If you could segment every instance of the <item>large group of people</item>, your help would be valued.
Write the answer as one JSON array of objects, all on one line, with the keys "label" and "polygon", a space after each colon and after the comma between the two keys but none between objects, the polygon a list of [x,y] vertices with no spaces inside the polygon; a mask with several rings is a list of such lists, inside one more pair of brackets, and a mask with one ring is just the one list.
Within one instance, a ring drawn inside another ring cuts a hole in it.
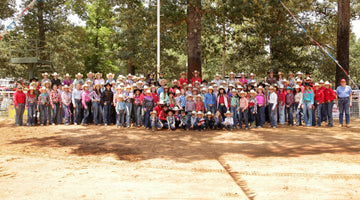
[{"label": "large group of people", "polygon": [[[185,72],[181,72],[178,80],[168,81],[162,72],[155,81],[153,73],[136,77],[132,74],[116,76],[112,73],[106,74],[88,72],[85,80],[82,73],[76,73],[74,81],[68,73],[62,82],[59,78],[59,74],[53,72],[51,80],[49,73],[43,73],[41,82],[37,78],[32,79],[24,94],[22,85],[18,85],[17,90],[13,95],[13,99],[16,110],[15,124],[19,126],[23,125],[23,113],[26,108],[28,112],[27,126],[44,125],[72,124],[77,125],[115,125],[119,128],[126,127],[144,127],[153,131],[161,129],[173,130],[177,129],[194,130],[199,131],[225,129],[229,130],[245,128],[244,129],[270,127],[265,124],[269,123],[271,128],[276,128],[280,125],[297,126],[333,126],[332,112],[334,103],[340,108],[339,125],[348,127],[350,122],[349,108],[352,104],[352,91],[343,78],[340,85],[335,91],[331,89],[331,83],[322,80],[314,83],[310,73],[288,73],[286,77],[281,71],[275,74],[272,70],[268,72],[268,77],[262,82],[257,81],[255,73],[242,73],[240,78],[236,77],[234,72],[229,73],[228,78],[224,79],[217,73],[212,81],[202,80],[199,71],[194,71],[189,81]],[[343,119],[344,113],[346,121],[344,126]]]}]

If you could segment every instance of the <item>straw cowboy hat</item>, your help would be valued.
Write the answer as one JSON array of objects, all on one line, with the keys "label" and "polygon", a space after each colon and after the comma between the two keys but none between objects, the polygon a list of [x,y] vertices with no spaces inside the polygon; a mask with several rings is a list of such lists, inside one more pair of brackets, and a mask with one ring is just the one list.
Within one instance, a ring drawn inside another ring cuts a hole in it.
[{"label": "straw cowboy hat", "polygon": [[115,88],[116,92],[118,90],[122,90],[123,88],[119,85],[118,84]]},{"label": "straw cowboy hat", "polygon": [[249,94],[257,94],[254,90],[250,90]]},{"label": "straw cowboy hat", "polygon": [[29,87],[29,92],[31,90],[35,90],[35,88],[33,87]]},{"label": "straw cowboy hat", "polygon": [[269,89],[270,90],[275,90],[275,87],[274,86],[270,86]]},{"label": "straw cowboy hat", "polygon": [[180,76],[185,75],[186,75],[186,72],[184,71],[180,73]]},{"label": "straw cowboy hat", "polygon": [[69,89],[71,88],[67,85],[65,85],[61,88],[64,90],[65,89]]},{"label": "straw cowboy hat", "polygon": [[157,115],[157,112],[154,110],[149,113],[152,115]]},{"label": "straw cowboy hat", "polygon": [[47,80],[48,81],[46,81],[41,85],[45,86],[47,84],[51,84],[51,82]]},{"label": "straw cowboy hat", "polygon": [[195,74],[199,74],[200,72],[196,70],[191,73]]},{"label": "straw cowboy hat", "polygon": [[96,78],[99,74],[100,76],[101,77],[102,77],[102,73],[97,72],[95,75]]},{"label": "straw cowboy hat", "polygon": [[235,73],[234,72],[230,72],[229,75],[230,77],[230,75],[234,75],[235,77]]},{"label": "straw cowboy hat", "polygon": [[242,95],[246,95],[247,93],[243,91],[242,91],[238,94],[241,96]]},{"label": "straw cowboy hat", "polygon": [[43,86],[43,88],[42,86],[39,90],[40,92],[45,91],[47,91],[47,88]]},{"label": "straw cowboy hat", "polygon": [[189,98],[193,99],[193,96],[191,95],[187,95],[186,98],[187,101]]},{"label": "straw cowboy hat", "polygon": [[261,86],[260,85],[257,89],[257,90],[262,89],[260,90],[264,91],[264,88]]},{"label": "straw cowboy hat", "polygon": [[32,84],[31,82],[29,86],[32,87],[36,88],[38,84],[37,82],[32,82]]},{"label": "straw cowboy hat", "polygon": [[204,98],[204,97],[200,95],[196,95],[195,98],[196,99],[200,98],[202,101]]},{"label": "straw cowboy hat", "polygon": [[109,79],[109,76],[112,76],[113,79],[114,75],[115,74],[110,73],[105,76]]},{"label": "straw cowboy hat", "polygon": [[130,73],[126,76],[128,77],[132,77],[134,76]]},{"label": "straw cowboy hat", "polygon": [[294,75],[291,71],[290,73],[289,71],[288,76],[294,76]]},{"label": "straw cowboy hat", "polygon": [[164,81],[165,83],[164,82],[165,86],[167,84],[167,80],[165,79],[160,79],[159,82],[161,86]]},{"label": "straw cowboy hat", "polygon": [[80,77],[78,76],[82,77],[84,76],[80,73],[78,73],[74,76],[76,77]]},{"label": "straw cowboy hat", "polygon": [[228,110],[225,114],[226,116],[231,115],[232,116],[234,114],[229,111]]},{"label": "straw cowboy hat", "polygon": [[210,86],[206,89],[209,90],[213,90],[214,92],[214,88],[211,86]]},{"label": "straw cowboy hat", "polygon": [[84,84],[83,86],[82,84],[82,89],[86,88],[84,87],[89,87],[89,85],[88,84]]},{"label": "straw cowboy hat", "polygon": [[87,73],[87,76],[91,75],[95,75],[90,71],[91,72]]},{"label": "straw cowboy hat", "polygon": [[213,116],[213,115],[209,110],[206,114],[206,116]]},{"label": "straw cowboy hat", "polygon": [[224,79],[223,82],[222,80],[220,84],[223,85],[227,85],[227,83]]},{"label": "straw cowboy hat", "polygon": [[57,78],[58,74],[59,73],[55,72],[51,75],[55,77],[56,76]]},{"label": "straw cowboy hat", "polygon": [[231,92],[232,93],[236,93],[239,92],[235,89],[232,89]]},{"label": "straw cowboy hat", "polygon": [[300,89],[300,86],[299,85],[295,85],[294,89],[295,88],[296,89]]},{"label": "straw cowboy hat", "polygon": [[192,88],[192,84],[189,84],[185,87],[188,88]]},{"label": "straw cowboy hat", "polygon": [[[178,79],[177,81],[175,78],[172,82],[173,85],[178,85],[179,83]],[[177,83],[178,84],[176,84],[176,83]]]},{"label": "straw cowboy hat", "polygon": [[278,72],[278,75],[284,75],[284,73],[282,72]]},{"label": "straw cowboy hat", "polygon": [[48,76],[50,75],[46,72],[44,73],[42,73],[43,78],[44,76]]}]

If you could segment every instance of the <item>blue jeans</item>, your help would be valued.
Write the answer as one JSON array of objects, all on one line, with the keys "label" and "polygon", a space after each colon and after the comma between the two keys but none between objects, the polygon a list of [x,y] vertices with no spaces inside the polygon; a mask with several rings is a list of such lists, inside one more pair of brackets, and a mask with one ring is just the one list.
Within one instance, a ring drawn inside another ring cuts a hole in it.
[{"label": "blue jeans", "polygon": [[50,123],[53,124],[51,123],[59,124],[60,122],[61,114],[60,103],[53,103],[54,108],[51,108],[51,116],[50,121],[51,119]]},{"label": "blue jeans", "polygon": [[97,124],[101,124],[102,118],[102,106],[100,102],[96,102],[94,101],[92,102],[93,116],[94,124],[97,125]]},{"label": "blue jeans", "polygon": [[28,106],[28,116],[27,125],[35,125],[36,109],[36,103],[29,103]]},{"label": "blue jeans", "polygon": [[330,103],[325,103],[324,106],[327,111],[326,113],[327,115],[328,122],[328,126],[333,126],[333,122],[332,111],[334,103],[332,102],[328,102]]},{"label": "blue jeans", "polygon": [[231,106],[230,109],[231,113],[233,113],[233,120],[234,124],[233,127],[236,128],[237,124],[237,112],[238,114],[237,110],[238,106],[235,107]]},{"label": "blue jeans", "polygon": [[150,113],[152,110],[147,109],[144,114],[145,128],[151,128],[150,115]]},{"label": "blue jeans", "polygon": [[294,104],[290,105],[292,106],[286,107],[286,111],[288,119],[288,125],[293,125],[293,112]]},{"label": "blue jeans", "polygon": [[82,107],[81,109],[82,105],[81,100],[75,100],[75,107],[76,105],[75,112],[74,123],[80,124],[82,120]]},{"label": "blue jeans", "polygon": [[120,110],[119,113],[118,115],[117,113],[117,123],[116,121],[117,126],[120,126],[120,122],[122,127],[124,127],[125,123],[125,112],[124,110]]},{"label": "blue jeans", "polygon": [[249,107],[249,122],[255,122],[255,120],[256,112],[254,115],[253,111],[254,113],[254,107]]},{"label": "blue jeans", "polygon": [[224,118],[225,120],[225,114],[227,111],[227,109],[225,105],[219,105],[218,109],[220,112],[223,120]]},{"label": "blue jeans", "polygon": [[91,105],[91,101],[87,101],[89,102],[85,102],[85,103],[87,107],[87,108],[86,110],[84,106],[84,117],[82,121],[82,124],[88,124],[90,123],[90,119]]},{"label": "blue jeans", "polygon": [[207,111],[209,111],[213,114],[215,114],[215,106],[211,106],[207,105]]},{"label": "blue jeans", "polygon": [[265,106],[258,106],[257,111],[258,111],[257,114],[257,126],[258,126],[262,127],[265,123]]},{"label": "blue jeans", "polygon": [[[197,123],[195,126],[196,130],[200,130],[198,131],[203,130],[204,130],[205,126],[205,124],[203,125],[197,125]],[[172,130],[174,130],[173,128]]]},{"label": "blue jeans", "polygon": [[52,122],[52,108],[50,104],[47,106],[47,118],[49,122],[50,125]]},{"label": "blue jeans", "polygon": [[339,98],[338,102],[339,108],[339,124],[343,124],[343,116],[345,112],[346,125],[347,124],[351,123],[350,122],[350,114],[349,116],[350,110],[350,99],[348,98]]},{"label": "blue jeans", "polygon": [[42,124],[46,125],[47,123],[48,106],[49,105],[44,104],[40,104],[39,106],[40,118],[40,124]]},{"label": "blue jeans", "polygon": [[135,121],[137,126],[140,126],[141,124],[141,115],[142,107],[141,105],[137,105],[137,107],[136,105],[134,109],[135,111]]},{"label": "blue jeans", "polygon": [[18,109],[16,109],[15,124],[18,125],[23,125],[23,116],[25,109],[25,104],[20,104],[19,102],[18,107]]},{"label": "blue jeans", "polygon": [[311,103],[309,102],[304,102],[303,105],[304,118],[305,126],[312,126],[312,114],[313,110],[311,109],[310,108]]},{"label": "blue jeans", "polygon": [[245,128],[248,128],[248,112],[247,108],[245,111],[242,111],[241,107],[240,109],[241,110],[237,112],[239,116],[239,128],[242,128],[242,119],[244,119],[245,123]]},{"label": "blue jeans", "polygon": [[299,104],[300,103],[294,103],[294,109],[296,109],[296,125],[298,126],[302,125],[301,120],[301,116],[302,108],[298,108]]},{"label": "blue jeans", "polygon": [[162,128],[161,123],[160,125],[159,121],[151,121],[151,127],[154,128],[152,127],[158,128]]},{"label": "blue jeans", "polygon": [[[111,103],[110,101],[106,101],[105,103],[104,101],[104,123],[106,124],[110,124],[111,122]],[[106,102],[106,106],[105,104]]]},{"label": "blue jeans", "polygon": [[276,109],[277,111],[276,107],[274,110],[272,109],[274,105],[275,104],[269,104],[270,116],[270,123],[271,127],[277,127],[277,120],[275,114],[276,116]]},{"label": "blue jeans", "polygon": [[282,108],[282,102],[280,101],[278,105],[278,109],[279,121],[281,125],[284,125],[285,123],[285,104]]},{"label": "blue jeans", "polygon": [[70,105],[69,107],[64,104],[63,103],[62,108],[64,115],[64,124],[69,124],[70,122],[71,116],[68,114],[71,113],[70,109]]},{"label": "blue jeans", "polygon": [[[313,111],[312,117],[313,117],[312,121],[313,121],[312,125],[315,126],[313,125],[321,126],[322,119],[322,115],[323,105],[325,104],[318,104],[315,106],[315,110],[314,108]],[[316,109],[318,113],[317,122],[316,124],[316,121]]]},{"label": "blue jeans", "polygon": [[126,109],[126,126],[129,127],[130,127],[131,121],[132,105],[132,103],[125,103]]}]

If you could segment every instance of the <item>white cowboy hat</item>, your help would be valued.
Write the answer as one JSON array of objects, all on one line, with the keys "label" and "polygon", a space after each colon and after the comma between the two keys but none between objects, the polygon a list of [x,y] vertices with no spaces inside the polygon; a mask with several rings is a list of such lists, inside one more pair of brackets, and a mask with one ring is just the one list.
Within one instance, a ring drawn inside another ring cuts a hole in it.
[{"label": "white cowboy hat", "polygon": [[210,115],[213,116],[213,115],[209,110],[206,114],[206,116]]},{"label": "white cowboy hat", "polygon": [[50,75],[46,72],[41,74],[43,75],[41,76],[48,76]]},{"label": "white cowboy hat", "polygon": [[43,86],[43,88],[42,86],[39,90],[40,92],[45,90],[46,92],[47,88]]},{"label": "white cowboy hat", "polygon": [[326,85],[332,85],[328,82],[330,81],[327,81],[323,84]]},{"label": "white cowboy hat", "polygon": [[91,71],[87,73],[87,76],[92,75],[94,75]]},{"label": "white cowboy hat", "polygon": [[303,73],[299,71],[295,74],[298,75],[303,75]]},{"label": "white cowboy hat", "polygon": [[195,98],[195,99],[200,98],[202,101],[204,97],[200,95],[196,95]]},{"label": "white cowboy hat", "polygon": [[70,77],[69,73],[66,73],[65,77]]},{"label": "white cowboy hat", "polygon": [[229,111],[228,110],[225,114],[226,116],[231,115],[232,115],[234,114]]},{"label": "white cowboy hat", "polygon": [[255,94],[257,93],[253,90],[249,90],[251,91],[248,93],[252,94],[251,93]]},{"label": "white cowboy hat", "polygon": [[88,84],[84,84],[83,86],[82,84],[82,89],[86,88],[84,87],[89,87],[89,85]]},{"label": "white cowboy hat", "polygon": [[59,73],[55,72],[51,75],[54,76],[58,76],[58,74]]},{"label": "white cowboy hat", "polygon": [[79,76],[83,77],[84,76],[80,73],[78,73],[74,76],[77,77]]},{"label": "white cowboy hat", "polygon": [[61,88],[64,89],[68,89],[71,88],[67,85],[65,85]]},{"label": "white cowboy hat", "polygon": [[99,74],[100,76],[101,77],[102,77],[102,73],[97,72],[95,75],[96,78]]},{"label": "white cowboy hat", "polygon": [[200,111],[199,111],[195,114],[199,115],[203,115],[204,114]]},{"label": "white cowboy hat", "polygon": [[110,73],[105,76],[109,79],[109,75],[110,76],[114,77],[114,74]]}]

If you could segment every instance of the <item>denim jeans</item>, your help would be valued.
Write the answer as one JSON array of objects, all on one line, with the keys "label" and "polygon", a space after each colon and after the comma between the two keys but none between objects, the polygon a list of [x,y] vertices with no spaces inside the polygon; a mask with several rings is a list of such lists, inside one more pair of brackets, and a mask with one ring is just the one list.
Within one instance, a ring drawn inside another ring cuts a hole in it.
[{"label": "denim jeans", "polygon": [[150,115],[150,113],[152,110],[147,109],[144,114],[145,128],[151,128]]},{"label": "denim jeans", "polygon": [[161,123],[160,125],[159,121],[151,121],[151,127],[154,128],[152,127],[158,128],[162,128]]},{"label": "denim jeans", "polygon": [[237,124],[237,115],[238,111],[237,113],[238,106],[233,107],[232,105],[230,108],[231,113],[233,113],[233,120],[234,124],[233,127],[236,128]]},{"label": "denim jeans", "polygon": [[258,126],[262,127],[265,123],[265,106],[258,106],[257,111],[256,119],[257,123],[256,122],[257,126]]},{"label": "denim jeans", "polygon": [[201,125],[197,125],[197,123],[195,126],[196,130],[201,131],[199,130],[204,130],[205,126],[205,124]]},{"label": "denim jeans", "polygon": [[244,119],[245,123],[245,128],[248,128],[248,111],[247,109],[243,111],[242,111],[241,107],[239,112],[238,110],[239,120],[239,128],[242,128],[242,122],[243,124],[242,120]]},{"label": "denim jeans", "polygon": [[207,111],[209,111],[213,114],[215,114],[215,106],[211,106],[207,105]]},{"label": "denim jeans", "polygon": [[271,127],[277,127],[276,111],[277,109],[275,108],[274,110],[272,109],[274,104],[269,104],[270,116],[270,123]]},{"label": "denim jeans", "polygon": [[44,124],[45,125],[47,124],[48,110],[48,105],[44,104],[40,104],[39,106],[40,116],[40,124]]},{"label": "denim jeans", "polygon": [[249,122],[255,122],[255,120],[256,112],[255,114],[253,113],[255,109],[253,108],[255,107],[249,107]]},{"label": "denim jeans", "polygon": [[126,109],[126,126],[129,127],[130,127],[131,123],[131,119],[132,107],[132,103],[127,103],[129,102],[125,103]]},{"label": "denim jeans", "polygon": [[[315,126],[313,125],[321,126],[322,118],[322,109],[324,104],[317,104],[315,107],[315,109],[313,109],[312,118],[313,116],[312,123],[313,121],[312,125]],[[317,124],[316,121],[316,109],[317,111]]]},{"label": "denim jeans", "polygon": [[345,112],[345,116],[346,124],[349,124],[350,122],[350,99],[348,98],[339,98],[338,102],[339,108],[339,124],[343,124],[343,116]]},{"label": "denim jeans", "polygon": [[303,102],[304,119],[305,125],[306,126],[312,126],[312,115],[313,109],[310,109],[310,107],[311,103],[309,102]]},{"label": "denim jeans", "polygon": [[285,103],[283,107],[282,104],[283,102],[280,101],[278,105],[278,108],[279,122],[282,126],[283,125],[285,124]]},{"label": "denim jeans", "polygon": [[76,105],[75,112],[74,123],[80,124],[82,120],[82,107],[81,109],[82,105],[81,100],[75,100],[75,107]]},{"label": "denim jeans", "polygon": [[[111,122],[111,103],[110,101],[106,101],[105,103],[104,101],[104,123],[106,124],[110,124]],[[105,104],[106,102],[106,106]]]},{"label": "denim jeans", "polygon": [[120,110],[118,114],[117,115],[117,123],[116,121],[117,126],[120,126],[120,123],[123,128],[125,125],[125,112],[124,110]]},{"label": "denim jeans", "polygon": [[135,115],[135,121],[137,126],[140,126],[141,124],[141,115],[142,107],[141,105],[137,105],[134,107]]},{"label": "denim jeans", "polygon": [[286,107],[286,112],[288,120],[288,125],[292,125],[294,124],[293,121],[293,109],[295,105],[294,104],[290,105],[292,106]]},{"label": "denim jeans", "polygon": [[18,107],[18,109],[16,109],[15,124],[18,125],[23,125],[23,116],[25,109],[25,104],[20,104],[19,102]]},{"label": "denim jeans", "polygon": [[70,110],[70,105],[69,107],[64,104],[63,103],[62,108],[64,115],[64,124],[68,124],[70,123],[71,115],[70,116],[71,111]]},{"label": "denim jeans", "polygon": [[94,123],[95,125],[100,124],[101,124],[102,120],[102,106],[100,102],[98,101],[93,101],[92,104],[93,117]]},{"label": "denim jeans", "polygon": [[84,106],[84,117],[82,121],[82,124],[89,124],[90,122],[91,105],[91,101],[87,101],[89,102],[85,102],[85,103],[87,107],[87,108],[86,110]]},{"label": "denim jeans", "polygon": [[224,118],[225,120],[225,114],[227,111],[227,109],[225,105],[219,105],[218,109],[220,112],[223,120]]},{"label": "denim jeans", "polygon": [[47,106],[47,118],[49,122],[50,125],[52,122],[52,108],[50,104]]},{"label": "denim jeans", "polygon": [[28,116],[27,125],[35,125],[36,109],[36,103],[29,103],[28,106]]},{"label": "denim jeans", "polygon": [[50,121],[51,119],[50,123],[52,124],[53,123],[58,124],[60,123],[61,113],[60,107],[60,103],[53,103],[53,107],[55,108],[51,108],[51,116]]},{"label": "denim jeans", "polygon": [[327,112],[326,111],[328,122],[328,126],[333,126],[333,122],[332,111],[334,103],[332,102],[328,102],[330,103],[325,103],[324,106],[326,108]]}]

